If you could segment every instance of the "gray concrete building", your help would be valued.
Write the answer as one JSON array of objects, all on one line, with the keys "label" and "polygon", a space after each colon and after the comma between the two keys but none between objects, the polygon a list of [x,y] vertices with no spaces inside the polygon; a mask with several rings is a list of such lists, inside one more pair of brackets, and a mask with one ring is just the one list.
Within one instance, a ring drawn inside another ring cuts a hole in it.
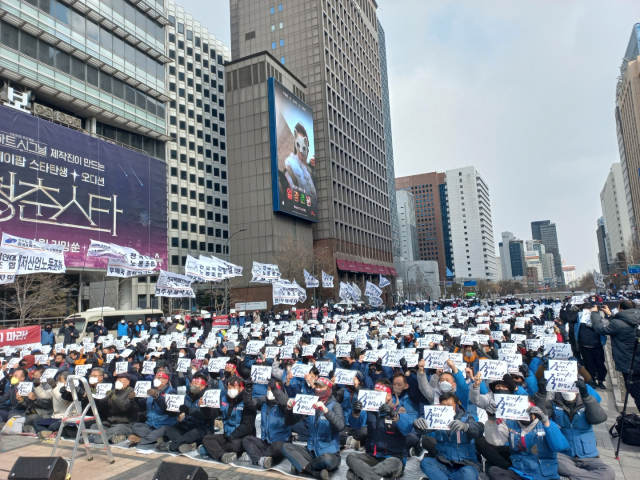
[{"label": "gray concrete building", "polygon": [[399,226],[400,246],[400,255],[396,261],[413,261],[420,260],[420,256],[418,244],[418,238],[416,216],[416,202],[414,194],[406,190],[396,190],[396,197],[397,214]]},{"label": "gray concrete building", "polygon": [[[346,281],[362,282],[376,278],[377,274],[394,275],[392,234],[385,137],[378,24],[376,14],[377,4],[372,0],[345,2],[334,0],[293,0],[285,2],[266,0],[230,0],[232,68],[244,59],[267,52],[289,72],[285,81],[300,88],[305,102],[313,110],[315,159],[315,181],[317,189],[317,223],[288,219],[262,227],[271,231],[279,224],[293,226],[304,236],[310,228],[316,249],[325,247],[333,256],[334,273]],[[259,152],[237,160],[241,163],[255,161],[257,168],[264,169],[259,160],[268,144],[268,136],[262,136],[248,139]],[[231,211],[232,226],[258,221],[253,212],[248,216],[237,216]],[[247,250],[236,243],[242,242],[246,233],[233,239],[231,262],[242,264],[242,259],[236,257],[235,248]],[[265,59],[272,69],[267,78],[279,71],[285,80],[285,72]],[[231,138],[238,131],[229,128],[230,142],[236,148],[245,148]],[[250,114],[245,108],[239,108],[237,121]],[[229,101],[240,104],[245,94],[241,88],[237,98]],[[263,209],[264,219],[281,217],[282,213],[268,214]],[[266,208],[273,203],[271,198],[263,197],[260,201]],[[231,176],[231,182],[243,182],[244,178]],[[252,84],[251,95],[259,95]],[[237,161],[230,151],[230,163]],[[264,97],[253,103],[263,103],[267,101]],[[263,196],[270,195],[266,184]],[[251,238],[257,244],[262,240]],[[248,129],[258,128],[249,124]]]}]

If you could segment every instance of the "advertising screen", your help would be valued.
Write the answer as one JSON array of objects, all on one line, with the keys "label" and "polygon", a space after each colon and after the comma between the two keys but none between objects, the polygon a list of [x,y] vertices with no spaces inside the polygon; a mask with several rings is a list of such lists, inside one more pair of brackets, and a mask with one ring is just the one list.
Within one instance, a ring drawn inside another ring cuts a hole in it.
[{"label": "advertising screen", "polygon": [[166,265],[167,243],[166,164],[145,154],[112,144],[71,129],[4,106],[0,106],[0,232],[45,242],[59,244],[65,246],[65,262],[68,267],[106,268],[107,260],[99,258],[86,258],[86,251],[92,239],[136,249],[139,253],[157,258],[160,265]]},{"label": "advertising screen", "polygon": [[317,197],[315,179],[315,157],[313,119],[311,108],[274,78],[269,78],[270,127],[274,210],[317,222]]}]

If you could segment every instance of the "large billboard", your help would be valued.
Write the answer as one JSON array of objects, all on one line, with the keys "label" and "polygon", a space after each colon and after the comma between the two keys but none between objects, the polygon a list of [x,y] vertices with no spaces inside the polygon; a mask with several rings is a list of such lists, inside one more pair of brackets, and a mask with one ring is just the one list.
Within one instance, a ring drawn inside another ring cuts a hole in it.
[{"label": "large billboard", "polygon": [[269,89],[270,129],[272,166],[273,198],[274,210],[317,222],[317,196],[315,178],[315,153],[312,109],[294,94],[273,78],[269,78]]},{"label": "large billboard", "polygon": [[107,260],[102,258],[86,258],[86,251],[92,239],[133,248],[142,254],[156,257],[161,265],[166,265],[167,241],[166,163],[149,156],[90,136],[77,131],[4,106],[0,106],[0,232],[45,242],[60,244],[65,247],[65,260],[67,267],[106,268]]}]

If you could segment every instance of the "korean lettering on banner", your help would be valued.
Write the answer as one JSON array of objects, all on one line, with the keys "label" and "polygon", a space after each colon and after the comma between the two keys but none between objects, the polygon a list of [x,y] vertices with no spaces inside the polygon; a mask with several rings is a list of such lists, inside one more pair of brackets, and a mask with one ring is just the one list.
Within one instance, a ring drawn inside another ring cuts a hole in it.
[{"label": "korean lettering on banner", "polygon": [[143,267],[133,266],[129,262],[109,259],[108,263],[106,276],[110,277],[129,278],[141,276],[153,275],[158,272],[153,268],[145,266],[152,263],[148,260],[142,261]]},{"label": "korean lettering on banner", "polygon": [[511,337],[511,339],[514,343],[519,344],[524,344],[524,343],[526,339],[526,335],[524,334],[512,334]]},{"label": "korean lettering on banner", "polygon": [[333,281],[333,276],[326,274],[323,270],[322,272],[322,284],[323,288],[334,288]]},{"label": "korean lettering on banner", "polygon": [[383,352],[382,350],[366,350],[368,351],[364,352],[365,357],[364,358],[364,362],[369,363],[375,363],[380,357]]},{"label": "korean lettering on banner", "polygon": [[28,326],[16,328],[12,328],[0,330],[0,347],[11,346],[19,346],[37,343],[41,340],[41,325],[35,326]]},{"label": "korean lettering on banner", "polygon": [[289,345],[290,346],[286,346],[280,347],[280,352],[279,352],[281,360],[282,359],[291,359],[293,355],[293,346]]},{"label": "korean lettering on banner", "polygon": [[126,361],[122,362],[116,362],[115,365],[115,374],[127,373],[128,369],[128,363],[129,362]]},{"label": "korean lettering on banner", "polygon": [[504,342],[505,343],[502,343],[500,348],[498,353],[513,354],[517,353],[517,344],[515,343],[508,343]]},{"label": "korean lettering on banner", "polygon": [[311,274],[304,269],[303,272],[304,275],[306,288],[314,288],[319,287],[319,280],[317,279]]},{"label": "korean lettering on banner", "polygon": [[280,347],[269,346],[265,348],[265,358],[269,359],[273,359],[280,351]]},{"label": "korean lettering on banner", "polygon": [[186,276],[161,270],[156,284],[155,291],[156,297],[186,297],[195,298],[195,294],[191,287],[192,279]]},{"label": "korean lettering on banner", "polygon": [[524,329],[525,327],[525,321],[524,319],[522,320],[516,320],[515,323],[515,328],[518,329]]},{"label": "korean lettering on banner", "polygon": [[205,348],[198,348],[200,349],[196,349],[195,356],[196,360],[204,360],[206,355],[208,354],[209,350]]},{"label": "korean lettering on banner", "polygon": [[381,357],[383,366],[392,368],[401,367],[399,362],[402,357],[402,352],[397,350],[385,350]]},{"label": "korean lettering on banner", "polygon": [[96,399],[104,399],[109,391],[113,388],[113,384],[97,384],[96,387],[96,392],[92,395]]},{"label": "korean lettering on banner", "polygon": [[551,359],[567,359],[573,356],[570,344],[550,343],[544,343],[544,354]]},{"label": "korean lettering on banner", "polygon": [[479,371],[482,375],[482,379],[495,380],[502,380],[504,375],[508,372],[508,366],[505,362],[497,360],[489,360],[480,358],[479,363]]},{"label": "korean lettering on banner", "polygon": [[379,287],[382,288],[386,287],[386,286],[390,285],[390,283],[386,278],[381,275],[379,277]]},{"label": "korean lettering on banner", "polygon": [[351,355],[352,349],[352,345],[350,344],[338,344],[336,347],[336,357],[339,358],[349,358]]},{"label": "korean lettering on banner", "polygon": [[85,376],[90,369],[91,369],[92,365],[76,365],[74,368],[74,375],[81,376]]},{"label": "korean lettering on banner", "polygon": [[502,341],[503,339],[503,332],[501,331],[491,331],[491,337],[493,340]]},{"label": "korean lettering on banner", "polygon": [[508,419],[509,420],[529,420],[529,415],[527,412],[529,405],[529,400],[527,395],[494,394],[494,401],[496,405],[496,418]]},{"label": "korean lettering on banner", "polygon": [[380,297],[382,293],[382,291],[379,287],[372,283],[368,281],[366,281],[365,288],[365,295],[371,297]]},{"label": "korean lettering on banner", "polygon": [[576,392],[575,384],[577,380],[577,361],[549,360],[548,370],[544,372],[544,375],[547,380],[547,388],[549,391],[564,392]]},{"label": "korean lettering on banner", "polygon": [[544,345],[543,343],[543,339],[536,338],[536,339],[525,339],[527,351],[528,350],[536,351],[537,350]]},{"label": "korean lettering on banner", "polygon": [[0,248],[0,284],[7,284],[15,282],[15,277],[18,267],[18,257],[19,255],[17,250],[10,248]]},{"label": "korean lettering on banner", "polygon": [[254,341],[249,341],[246,346],[246,355],[259,355],[261,351],[261,350],[265,345],[265,341],[258,341],[252,340]]},{"label": "korean lettering on banner", "polygon": [[336,384],[343,385],[354,385],[354,379],[357,371],[353,370],[349,370],[337,368],[335,371],[334,378]]},{"label": "korean lettering on banner", "polygon": [[305,375],[310,371],[313,366],[312,365],[308,365],[297,363],[291,366],[291,372],[293,375],[293,377],[304,378]]},{"label": "korean lettering on banner", "polygon": [[499,353],[499,361],[506,363],[508,367],[508,373],[519,373],[519,368],[522,364],[522,355],[518,353],[513,354],[505,353],[501,351]]},{"label": "korean lettering on banner", "polygon": [[293,413],[300,415],[315,415],[315,411],[314,406],[317,402],[319,398],[318,396],[297,394],[295,398],[295,404],[293,408]]},{"label": "korean lettering on banner", "polygon": [[191,360],[187,358],[179,358],[177,364],[176,372],[180,372],[185,373],[189,368],[191,364]]},{"label": "korean lettering on banner", "polygon": [[382,391],[372,390],[360,390],[358,393],[357,400],[363,404],[363,410],[366,411],[377,412],[381,405],[386,402],[386,397],[387,393]]},{"label": "korean lettering on banner", "polygon": [[153,375],[156,366],[156,362],[154,361],[144,361],[143,364],[142,371],[142,375]]},{"label": "korean lettering on banner", "polygon": [[42,373],[41,378],[41,382],[45,382],[50,379],[55,378],[58,372],[58,369],[54,368],[48,368]]},{"label": "korean lettering on banner", "polygon": [[319,375],[322,376],[327,377],[333,369],[333,362],[329,361],[318,361],[315,365],[319,372]]},{"label": "korean lettering on banner", "polygon": [[[464,371],[467,366],[465,362],[464,363],[463,354],[461,353],[449,353],[449,359],[453,361],[458,369],[458,370],[463,371]],[[447,366],[445,366],[444,370],[447,371],[451,371],[451,369]]]},{"label": "korean lettering on banner", "polygon": [[17,394],[23,397],[27,397],[33,390],[33,382],[23,382],[25,381],[18,383],[17,388]]},{"label": "korean lettering on banner", "polygon": [[167,394],[165,396],[166,410],[173,412],[180,412],[180,406],[184,404],[185,395],[179,395]]},{"label": "korean lettering on banner", "polygon": [[217,389],[210,389],[205,391],[202,398],[205,407],[214,408],[220,408],[220,400],[221,390]]},{"label": "korean lettering on banner", "polygon": [[212,358],[209,360],[208,369],[209,372],[219,372],[219,371],[224,369],[230,357],[218,357],[216,358]]},{"label": "korean lettering on banner", "polygon": [[264,264],[253,261],[252,274],[252,278],[251,282],[256,283],[274,283],[281,279],[281,274],[277,265],[269,264]]},{"label": "korean lettering on banner", "polygon": [[424,406],[425,415],[425,419],[428,425],[428,429],[441,430],[449,430],[450,423],[454,420],[455,414],[455,410],[449,406],[431,405]]},{"label": "korean lettering on banner", "polygon": [[415,353],[417,354],[405,354],[404,357],[407,363],[407,366],[411,368],[412,367],[416,367],[419,361],[419,354]]},{"label": "korean lettering on banner", "polygon": [[308,357],[313,356],[316,350],[317,346],[318,345],[304,345],[303,347],[302,356],[304,357]]},{"label": "korean lettering on banner", "polygon": [[150,381],[137,381],[135,385],[135,396],[138,398],[144,398],[148,397],[147,391],[151,389],[152,382]]},{"label": "korean lettering on banner", "polygon": [[477,335],[461,335],[460,345],[472,345],[477,342],[478,343],[479,343],[479,339]]},{"label": "korean lettering on banner", "polygon": [[261,366],[253,365],[251,369],[251,377],[253,382],[257,384],[267,384],[271,378],[272,372],[272,367],[266,366]]},{"label": "korean lettering on banner", "polygon": [[446,362],[449,358],[449,352],[445,351],[431,350],[424,350],[423,357],[425,361],[425,368],[432,369],[440,369],[445,368]]}]

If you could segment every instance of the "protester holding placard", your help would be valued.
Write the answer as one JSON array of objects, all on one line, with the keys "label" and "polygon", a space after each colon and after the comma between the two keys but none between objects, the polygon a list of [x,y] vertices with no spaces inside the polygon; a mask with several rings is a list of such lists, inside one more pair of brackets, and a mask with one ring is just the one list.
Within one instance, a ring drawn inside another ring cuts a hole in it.
[{"label": "protester holding placard", "polygon": [[5,422],[12,417],[19,416],[24,416],[27,408],[27,406],[22,396],[19,395],[19,384],[23,382],[29,382],[28,373],[26,369],[20,367],[13,370],[10,380],[5,388],[4,394],[0,396],[0,405],[8,405],[8,411],[4,410],[4,414],[0,413],[0,421]]},{"label": "protester holding placard", "polygon": [[[62,398],[61,390],[65,385],[68,376],[68,372],[61,372],[55,379],[51,378],[46,381],[50,389],[43,390],[42,395],[50,396],[53,410],[49,418],[39,420],[33,423],[34,432],[38,434],[39,438],[47,438],[51,435],[50,426],[63,418],[71,402],[67,401]],[[34,381],[34,390],[38,389]]]},{"label": "protester holding placard", "polygon": [[596,399],[590,394],[586,384],[582,379],[575,383],[579,392],[539,392],[535,398],[536,405],[547,412],[550,418],[559,426],[569,445],[568,449],[558,453],[558,472],[561,476],[573,479],[592,479],[613,480],[616,476],[614,470],[598,458],[597,440],[592,425],[602,424],[608,419],[606,414]]},{"label": "protester holding placard", "polygon": [[432,386],[431,382],[427,379],[424,366],[424,360],[419,360],[417,375],[420,391],[426,398],[429,404],[435,404],[441,394],[448,393],[455,393],[459,399],[463,408],[467,409],[469,401],[469,387],[466,381],[463,373],[459,371],[454,361],[449,359],[446,363],[452,372],[443,372],[436,376],[432,377],[433,382],[437,381],[437,386]]},{"label": "protester holding placard", "polygon": [[[348,419],[354,409],[358,409],[357,405],[360,401],[359,394],[361,388],[364,388],[363,384],[365,377],[359,370],[353,378],[354,385],[346,385],[342,392],[344,399],[341,404],[345,418],[346,428],[340,433],[340,444],[348,448],[359,450],[361,446],[361,442],[367,438],[367,430],[366,426],[355,429],[349,424]],[[362,404],[359,408],[362,410]]]},{"label": "protester holding placard", "polygon": [[385,402],[380,406],[377,412],[369,411],[364,411],[362,403],[357,402],[348,420],[349,425],[356,430],[366,426],[367,430],[367,435],[365,443],[365,453],[351,453],[347,456],[346,461],[348,467],[347,478],[361,478],[365,480],[371,480],[389,477],[400,477],[406,464],[407,452],[406,436],[413,430],[413,421],[409,414],[400,412],[400,407],[396,397],[395,402],[391,383],[386,379],[380,379],[373,388],[386,394]]},{"label": "protester holding placard", "polygon": [[536,480],[550,480],[559,479],[557,453],[569,448],[568,443],[560,429],[548,416],[543,410],[533,404],[527,410],[530,420],[508,420],[496,419],[493,407],[487,411],[489,418],[485,425],[485,436],[487,441],[494,446],[509,445],[512,465],[508,470],[494,465],[488,469],[489,480],[521,480],[525,478]]},{"label": "protester holding placard", "polygon": [[[127,373],[121,373],[116,375],[116,381],[114,385],[114,389],[107,394],[106,403],[107,413],[106,418],[101,418],[105,427],[105,436],[109,442],[115,444],[123,442],[132,432],[131,428],[138,418],[139,406],[136,400],[135,392],[131,385],[131,376]],[[99,435],[90,435],[92,443],[102,443],[102,437]]]},{"label": "protester holding placard", "polygon": [[340,458],[338,454],[340,450],[339,436],[345,425],[342,409],[340,405],[332,394],[333,384],[327,378],[319,377],[314,384],[314,394],[320,398],[314,406],[316,414],[302,417],[293,413],[294,399],[290,398],[287,404],[287,409],[285,413],[285,418],[287,425],[294,425],[297,421],[302,420],[306,422],[309,434],[306,448],[299,445],[286,443],[283,447],[283,454],[292,464],[292,474],[304,473],[323,480],[329,480],[328,472],[335,470],[340,466]]},{"label": "protester holding placard", "polygon": [[291,435],[291,427],[285,424],[285,414],[288,398],[282,382],[277,379],[271,379],[268,384],[267,394],[259,397],[251,396],[249,391],[245,388],[244,399],[245,407],[256,411],[261,410],[261,434],[259,439],[254,435],[245,436],[242,440],[242,445],[245,452],[239,460],[249,461],[254,465],[258,465],[264,468],[268,468],[282,459],[282,447],[289,439]]},{"label": "protester holding placard", "polygon": [[200,401],[207,388],[207,379],[204,374],[197,373],[193,377],[190,383],[182,404],[179,407],[178,422],[173,425],[166,426],[164,436],[170,441],[156,444],[155,450],[162,452],[175,452],[186,453],[190,451],[195,450],[205,436],[213,432],[212,421],[205,415],[200,406]]},{"label": "protester holding placard", "polygon": [[32,391],[23,400],[26,406],[25,414],[26,416],[22,432],[31,433],[35,432],[34,424],[42,420],[50,418],[53,412],[53,407],[51,390],[51,386],[45,382],[41,382],[41,377],[45,369],[43,368],[38,368],[33,373],[32,381],[33,385]]},{"label": "protester holding placard", "polygon": [[177,393],[176,389],[172,388],[169,382],[170,378],[168,374],[162,371],[158,371],[153,379],[152,388],[147,391],[147,397],[142,401],[146,414],[146,423],[137,422],[132,425],[132,433],[127,439],[132,443],[128,446],[131,448],[141,445],[155,444],[157,440],[163,437],[167,426],[175,425],[178,419],[178,413],[167,411],[167,407],[165,399],[165,395],[172,395]]},{"label": "protester holding placard", "polygon": [[202,450],[210,455],[213,459],[226,464],[234,462],[243,451],[242,442],[243,438],[250,435],[255,435],[255,428],[256,410],[243,402],[247,398],[252,398],[253,382],[250,377],[245,380],[237,376],[233,376],[228,381],[226,390],[221,394],[220,409],[203,408],[210,415],[221,416],[223,423],[223,433],[206,435],[202,440]]},{"label": "protester holding placard", "polygon": [[593,307],[597,313],[597,308],[588,303],[585,303],[578,323],[574,326],[578,346],[585,366],[591,377],[591,387],[606,390],[604,383],[607,373],[607,369],[605,361],[604,346],[606,342],[606,336],[596,333],[592,326],[591,316]]},{"label": "protester holding placard", "polygon": [[475,439],[482,437],[484,429],[482,423],[477,423],[476,418],[465,410],[456,394],[449,392],[439,396],[439,405],[449,407],[455,411],[454,419],[449,425],[448,430],[429,430],[429,423],[423,417],[415,421],[414,426],[422,433],[434,432],[436,441],[436,457],[425,456],[421,462],[420,467],[429,480],[477,480],[481,466],[476,457]]}]

